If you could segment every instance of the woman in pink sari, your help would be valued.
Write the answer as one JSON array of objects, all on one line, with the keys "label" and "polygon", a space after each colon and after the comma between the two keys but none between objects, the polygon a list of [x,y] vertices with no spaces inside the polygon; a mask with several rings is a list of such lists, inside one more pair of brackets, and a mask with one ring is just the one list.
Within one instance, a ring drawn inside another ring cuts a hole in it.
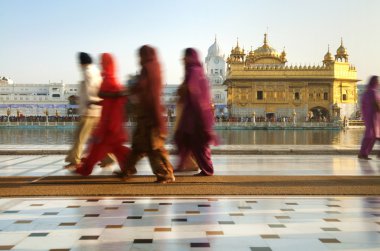
[{"label": "woman in pink sari", "polygon": [[102,93],[108,94],[125,92],[122,86],[117,80],[115,75],[116,69],[115,63],[113,57],[108,53],[103,53],[101,58],[103,81],[100,87],[99,94],[104,99],[99,103],[102,107],[101,115],[99,123],[92,136],[92,141],[88,148],[88,156],[82,160],[82,162],[76,170],[76,172],[84,176],[90,175],[96,163],[105,157],[107,153],[112,153],[116,156],[119,166],[123,171],[128,156],[131,152],[130,148],[123,145],[128,138],[123,126],[124,120],[124,109],[126,100],[125,96],[106,95],[105,97]]},{"label": "woman in pink sari", "polygon": [[178,123],[178,127],[175,133],[174,137],[178,150],[180,160],[179,161],[178,169],[182,169],[186,158],[192,153],[201,171],[197,176],[209,176],[213,175],[214,171],[209,144],[217,142],[213,129],[213,122],[214,124],[211,98],[210,96],[209,83],[206,77],[201,63],[195,50],[189,47],[185,51],[184,64],[185,62],[185,79],[179,92],[180,99],[183,105],[182,114]]},{"label": "woman in pink sari", "polygon": [[362,159],[371,160],[368,156],[370,154],[377,139],[380,139],[380,122],[379,97],[377,91],[379,86],[378,77],[376,76],[372,76],[367,86],[366,90],[362,96],[361,100],[361,104],[362,116],[366,127],[360,151],[358,155],[358,159]]}]

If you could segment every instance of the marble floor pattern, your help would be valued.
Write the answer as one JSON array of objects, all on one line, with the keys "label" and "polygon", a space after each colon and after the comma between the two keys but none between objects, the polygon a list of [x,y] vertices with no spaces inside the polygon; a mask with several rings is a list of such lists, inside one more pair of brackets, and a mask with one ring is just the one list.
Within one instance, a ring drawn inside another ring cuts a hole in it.
[{"label": "marble floor pattern", "polygon": [[[356,156],[348,155],[213,155],[212,158],[215,169],[215,175],[373,175],[375,176],[380,175],[380,160],[375,157],[371,161],[359,160]],[[74,175],[61,167],[65,165],[64,159],[65,155],[0,155],[0,176],[4,177],[11,176],[43,176]],[[153,175],[146,157],[137,164],[138,174],[143,175]],[[98,175],[111,175],[113,170],[118,170],[118,166],[115,164],[108,168],[94,168],[93,174]],[[170,155],[170,159],[175,166],[176,160],[176,156]],[[178,173],[175,175],[187,175],[190,173]]]},{"label": "marble floor pattern", "polygon": [[[263,251],[278,250],[380,250],[380,197],[327,196],[327,197],[254,196],[224,197],[213,197],[87,197],[44,197],[22,198],[0,198],[0,250],[129,250],[133,251],[142,250],[172,251],[201,250]],[[380,160],[375,158],[369,161],[358,160],[355,156],[339,155],[214,155],[213,159],[217,175],[371,175],[376,176],[380,175]],[[0,155],[0,176],[31,176],[40,177],[60,175],[74,175],[62,168],[64,164],[64,155]],[[145,158],[137,166],[140,175],[152,175],[148,162]],[[110,175],[118,166],[114,165],[110,168],[95,168],[94,175]],[[175,164],[176,156],[170,156],[171,160]]]},{"label": "marble floor pattern", "polygon": [[131,198],[108,197],[69,198],[0,198],[0,250],[135,250],[184,251],[188,250],[255,251],[289,250],[380,250],[380,197],[222,197],[192,198],[147,197]]}]

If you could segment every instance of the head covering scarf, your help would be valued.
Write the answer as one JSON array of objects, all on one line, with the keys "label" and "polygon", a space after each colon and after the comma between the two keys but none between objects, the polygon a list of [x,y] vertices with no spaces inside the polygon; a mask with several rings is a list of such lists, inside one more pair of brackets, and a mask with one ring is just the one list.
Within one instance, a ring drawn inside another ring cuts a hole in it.
[{"label": "head covering scarf", "polygon": [[116,65],[114,60],[111,54],[107,53],[103,53],[101,56],[101,61],[102,71],[103,81],[100,88],[100,91],[109,92],[117,92],[122,90],[122,86],[121,85],[117,80],[115,75],[116,73]]},{"label": "head covering scarf", "polygon": [[181,140],[181,137],[185,134],[192,135],[196,138],[199,138],[204,143],[210,143],[215,140],[213,132],[213,125],[214,121],[209,87],[209,83],[206,77],[201,63],[199,59],[198,54],[193,48],[187,48],[185,51],[185,78],[184,82],[185,90],[182,98],[183,102],[183,110],[176,134],[177,140]]},{"label": "head covering scarf", "polygon": [[368,84],[367,85],[367,90],[372,89],[377,89],[379,84],[378,80],[378,76],[372,76],[370,79]]},{"label": "head covering scarf", "polygon": [[[123,142],[128,138],[123,127],[124,117],[124,110],[126,99],[125,97],[108,97],[103,99],[101,103],[102,107],[102,111],[99,124],[94,134],[99,138],[106,137],[112,137],[113,141],[118,142],[122,141]],[[117,92],[123,89],[122,85],[118,82],[115,75],[116,71],[116,65],[114,60],[111,54],[107,53],[103,53],[101,56],[101,61],[103,81],[100,87],[100,92]]]},{"label": "head covering scarf", "polygon": [[157,58],[156,51],[154,48],[148,45],[143,45],[139,50],[140,61],[142,69],[137,84],[132,92],[136,94],[139,98],[141,107],[143,112],[143,116],[150,120],[152,126],[159,129],[160,133],[166,134],[167,130],[166,125],[164,121],[163,114],[163,107],[161,103],[162,82],[161,69],[160,65]]},{"label": "head covering scarf", "polygon": [[380,102],[379,97],[377,93],[377,90],[379,85],[377,76],[372,76],[367,86],[366,90],[363,94],[361,100],[361,104],[362,116],[365,123],[366,129],[366,134],[368,130],[370,132],[374,131],[378,138],[379,137],[380,137],[379,113],[377,109],[376,102]]}]

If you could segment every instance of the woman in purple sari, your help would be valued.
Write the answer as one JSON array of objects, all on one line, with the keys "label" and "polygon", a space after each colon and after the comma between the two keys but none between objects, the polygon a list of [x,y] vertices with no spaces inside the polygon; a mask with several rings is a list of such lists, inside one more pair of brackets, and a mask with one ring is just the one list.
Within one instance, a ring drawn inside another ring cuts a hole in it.
[{"label": "woman in purple sari", "polygon": [[197,52],[190,47],[185,50],[184,62],[185,66],[185,79],[179,91],[179,97],[183,105],[182,115],[178,123],[178,127],[174,135],[174,139],[178,149],[179,157],[179,161],[178,170],[182,168],[187,157],[192,153],[201,171],[196,175],[203,176],[209,176],[213,175],[214,171],[209,144],[215,143],[216,138],[213,129],[213,125],[214,121],[209,87],[209,83],[204,73],[203,67],[199,60]]},{"label": "woman in purple sari", "polygon": [[379,122],[380,117],[379,110],[379,98],[377,92],[379,84],[377,76],[372,76],[367,86],[366,90],[362,96],[361,100],[361,104],[362,116],[366,127],[360,151],[358,157],[359,159],[363,159],[370,160],[368,156],[370,154],[377,139],[380,139],[380,126]]}]

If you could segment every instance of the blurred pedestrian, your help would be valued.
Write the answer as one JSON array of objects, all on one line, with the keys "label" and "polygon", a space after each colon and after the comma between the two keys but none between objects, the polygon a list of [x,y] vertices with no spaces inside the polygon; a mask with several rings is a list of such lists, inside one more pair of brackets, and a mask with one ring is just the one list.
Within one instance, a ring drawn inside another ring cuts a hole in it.
[{"label": "blurred pedestrian", "polygon": [[98,94],[104,98],[99,104],[102,106],[102,109],[99,123],[92,136],[91,143],[88,147],[88,153],[87,157],[83,158],[82,162],[76,170],[76,172],[84,176],[90,175],[95,164],[105,156],[108,152],[112,153],[116,156],[119,166],[123,170],[127,159],[130,152],[129,148],[123,145],[127,138],[127,134],[124,129],[124,110],[126,101],[126,97],[122,96],[116,97],[107,97],[101,93],[120,93],[124,91],[123,87],[116,78],[116,66],[113,57],[108,53],[102,53],[101,58],[102,72],[103,80]]},{"label": "blurred pedestrian", "polygon": [[[179,87],[177,91],[178,100],[176,106],[176,118],[175,123],[173,128],[174,132],[176,132],[178,128],[179,121],[181,121],[181,118],[183,114],[183,108],[184,94],[186,87],[184,83],[182,83]],[[180,165],[177,165],[176,169],[175,167],[175,172],[177,172],[198,171],[199,167],[192,153],[190,151],[188,156],[184,157],[185,158]]]},{"label": "blurred pedestrian", "polygon": [[118,174],[125,178],[129,177],[137,172],[135,166],[138,161],[145,156],[148,157],[153,172],[156,176],[158,183],[166,183],[175,181],[172,164],[170,163],[168,153],[164,147],[165,142],[167,135],[167,126],[164,120],[163,114],[164,110],[161,101],[162,83],[161,68],[156,55],[156,50],[150,46],[144,45],[139,49],[140,63],[142,68],[136,84],[130,88],[130,100],[134,105],[135,109],[134,113],[136,117],[137,123],[136,127],[133,133],[132,144],[132,151],[127,161],[126,167],[125,171]]},{"label": "blurred pedestrian", "polygon": [[[81,116],[79,124],[74,135],[74,143],[66,156],[65,161],[70,163],[64,167],[70,169],[74,169],[81,161],[84,145],[88,140],[92,132],[98,123],[101,112],[101,106],[94,104],[101,100],[98,96],[99,89],[102,79],[100,72],[97,67],[93,64],[92,59],[88,53],[80,52],[78,56],[79,58],[79,62],[83,76],[83,81],[81,81],[79,95],[79,111]],[[104,166],[113,164],[113,156],[107,155],[102,161]]]},{"label": "blurred pedestrian", "polygon": [[213,122],[214,124],[212,105],[209,86],[209,83],[204,73],[203,67],[195,50],[191,48],[187,48],[184,55],[185,75],[183,86],[183,90],[180,91],[180,97],[183,101],[182,115],[178,123],[178,127],[174,136],[179,154],[179,163],[178,168],[182,167],[189,153],[193,155],[201,171],[197,176],[209,176],[213,175],[214,171],[209,144],[216,144],[217,139],[213,129]]},{"label": "blurred pedestrian", "polygon": [[363,94],[361,100],[361,106],[362,114],[365,125],[365,132],[363,137],[360,151],[357,158],[361,159],[370,160],[369,156],[368,156],[371,152],[376,141],[376,139],[380,139],[380,112],[379,101],[380,97],[377,93],[379,87],[378,76],[372,76],[368,84],[367,85],[366,90]]}]

